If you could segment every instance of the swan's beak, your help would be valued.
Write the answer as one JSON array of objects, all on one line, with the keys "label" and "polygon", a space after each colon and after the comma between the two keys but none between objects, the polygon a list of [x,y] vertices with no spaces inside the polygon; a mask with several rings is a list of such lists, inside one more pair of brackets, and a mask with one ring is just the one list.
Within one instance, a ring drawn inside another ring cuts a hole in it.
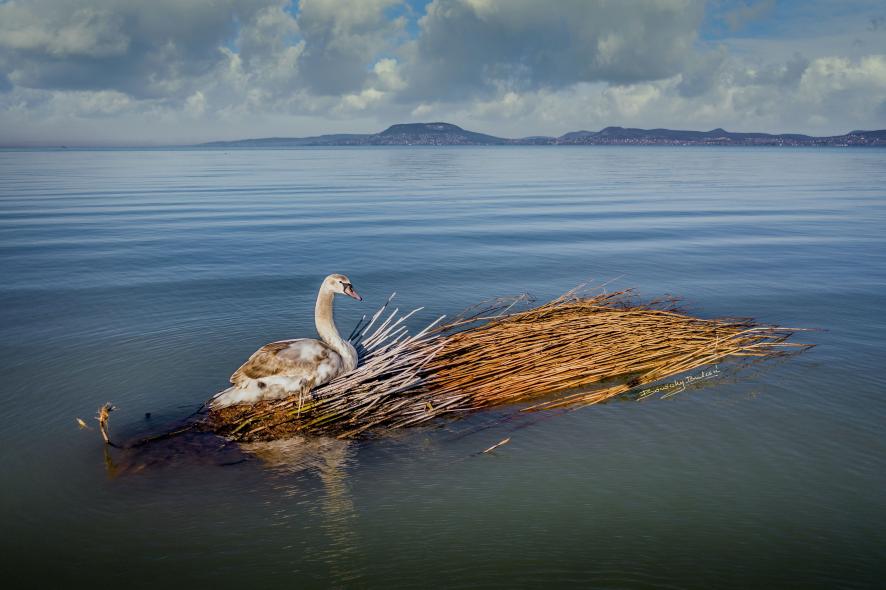
[{"label": "swan's beak", "polygon": [[347,283],[344,288],[344,293],[349,296],[359,301],[362,301],[362,297],[356,292],[351,284]]}]

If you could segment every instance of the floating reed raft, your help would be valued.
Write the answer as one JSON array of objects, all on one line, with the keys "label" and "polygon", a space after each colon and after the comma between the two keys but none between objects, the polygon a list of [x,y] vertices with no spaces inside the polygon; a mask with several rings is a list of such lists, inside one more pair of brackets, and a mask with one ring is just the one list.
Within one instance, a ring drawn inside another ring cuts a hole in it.
[{"label": "floating reed raft", "polygon": [[583,406],[602,402],[635,388],[731,358],[778,356],[803,351],[811,345],[785,342],[797,330],[760,324],[748,319],[701,319],[681,312],[673,299],[638,304],[632,291],[590,294],[580,288],[538,307],[514,311],[528,302],[526,296],[492,301],[469,310],[445,324],[442,317],[416,335],[409,335],[405,322],[414,312],[401,316],[398,309],[387,314],[391,299],[371,318],[360,322],[349,338],[361,355],[358,368],[313,391],[310,399],[291,398],[209,410],[202,420],[203,427],[234,440],[245,441],[276,439],[297,433],[324,433],[346,438],[377,428],[401,428],[488,407],[517,402],[530,402],[523,412]]}]

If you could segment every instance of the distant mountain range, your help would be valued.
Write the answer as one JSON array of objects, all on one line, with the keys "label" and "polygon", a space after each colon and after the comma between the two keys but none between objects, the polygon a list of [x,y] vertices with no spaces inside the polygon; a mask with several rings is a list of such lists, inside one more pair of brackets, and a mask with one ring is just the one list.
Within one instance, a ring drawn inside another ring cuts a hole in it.
[{"label": "distant mountain range", "polygon": [[868,131],[854,131],[840,136],[818,137],[798,134],[739,133],[716,129],[709,131],[692,131],[661,129],[648,130],[618,127],[608,127],[600,131],[573,131],[557,137],[539,136],[510,139],[469,131],[447,122],[396,124],[379,133],[371,134],[336,134],[297,138],[280,137],[211,142],[200,147],[248,148],[316,146],[427,145],[665,145],[688,146],[694,145],[739,146],[886,146],[886,130]]}]

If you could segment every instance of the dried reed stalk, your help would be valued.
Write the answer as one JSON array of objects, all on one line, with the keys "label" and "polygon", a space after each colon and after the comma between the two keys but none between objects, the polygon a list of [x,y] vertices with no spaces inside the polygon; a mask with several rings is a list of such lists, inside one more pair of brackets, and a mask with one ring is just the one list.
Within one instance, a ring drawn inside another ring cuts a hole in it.
[{"label": "dried reed stalk", "polygon": [[[515,313],[511,310],[526,297],[500,299],[483,304],[444,324],[441,318],[411,337],[404,323],[414,312],[398,317],[399,309],[386,314],[390,299],[371,319],[359,323],[350,337],[362,357],[358,368],[313,391],[311,399],[301,403],[297,397],[212,410],[204,417],[203,426],[235,440],[257,440],[277,438],[298,432],[321,432],[347,438],[374,428],[400,428],[424,423],[439,417],[571,391],[524,408],[529,411],[588,405],[604,401],[631,389],[734,357],[770,357],[805,350],[809,345],[785,342],[797,330],[757,324],[750,319],[700,319],[678,311],[673,300],[636,304],[631,291],[591,295],[579,288],[543,305]],[[591,390],[587,386],[621,378],[618,384]]]}]

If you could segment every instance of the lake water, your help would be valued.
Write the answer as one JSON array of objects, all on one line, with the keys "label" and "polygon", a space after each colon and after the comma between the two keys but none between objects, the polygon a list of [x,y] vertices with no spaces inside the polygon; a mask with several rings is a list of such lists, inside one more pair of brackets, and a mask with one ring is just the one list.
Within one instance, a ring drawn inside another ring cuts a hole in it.
[{"label": "lake water", "polygon": [[[886,435],[886,345],[886,150],[596,147],[376,148],[353,149],[0,151],[0,367],[4,376],[0,404],[2,561],[5,580],[18,586],[225,587],[596,587],[625,588],[876,587],[886,574]],[[347,273],[366,301],[339,301],[336,318],[343,331],[396,290],[402,307],[427,306],[415,324],[493,296],[526,292],[549,299],[588,279],[615,288],[635,287],[646,297],[681,294],[689,311],[706,316],[749,316],[780,325],[822,329],[799,337],[818,346],[804,355],[724,376],[666,399],[622,400],[566,413],[516,416],[509,408],[474,415],[464,420],[357,442],[311,439],[256,451],[264,460],[182,443],[136,454],[114,451],[106,457],[97,432],[78,430],[77,416],[91,423],[100,403],[113,401],[112,434],[124,440],[186,415],[221,387],[244,359],[266,341],[313,334],[312,311],[317,285],[328,272]],[[507,436],[512,441],[489,455],[476,454]]]}]

